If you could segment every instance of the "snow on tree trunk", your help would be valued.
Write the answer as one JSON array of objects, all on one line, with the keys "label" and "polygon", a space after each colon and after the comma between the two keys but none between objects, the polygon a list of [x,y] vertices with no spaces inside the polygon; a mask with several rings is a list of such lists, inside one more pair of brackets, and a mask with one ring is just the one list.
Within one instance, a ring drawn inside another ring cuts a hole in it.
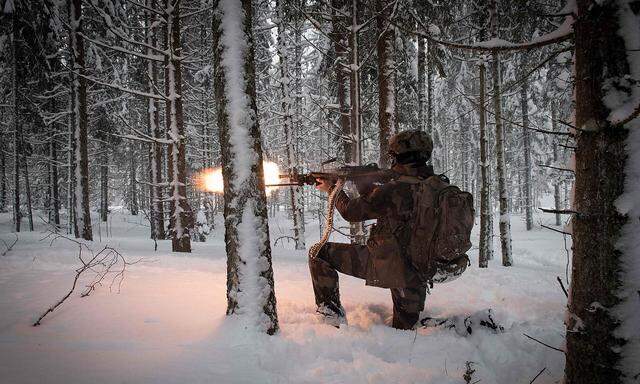
[{"label": "snow on tree trunk", "polygon": [[[511,266],[513,262],[510,227],[510,218],[508,208],[508,202],[506,176],[505,151],[504,148],[505,144],[501,108],[500,73],[498,55],[496,50],[491,51],[492,61],[493,107],[494,105],[496,152],[498,187],[499,213],[499,227],[501,247],[502,263],[503,266]],[[497,19],[498,15],[497,0],[491,0],[489,4],[491,37],[496,39],[498,36]]]},{"label": "snow on tree trunk", "polygon": [[100,191],[101,189],[100,198],[100,217],[102,222],[108,222],[108,217],[109,195],[108,191],[109,165],[109,158],[108,153],[105,152],[101,158],[100,171]]},{"label": "snow on tree trunk", "polygon": [[90,213],[88,162],[87,101],[87,92],[85,74],[84,42],[82,35],[82,0],[72,0],[70,16],[70,44],[73,73],[73,101],[72,105],[74,117],[75,167],[74,171],[75,181],[75,194],[76,236],[88,240],[92,240],[92,229]]},{"label": "snow on tree trunk", "polygon": [[640,289],[640,244],[638,238],[640,231],[640,195],[639,164],[640,123],[637,117],[633,120],[627,119],[640,104],[640,90],[628,80],[640,78],[640,57],[636,51],[640,42],[638,14],[632,11],[630,1],[597,2],[592,0],[577,0],[577,20],[574,24],[575,42],[574,68],[575,88],[574,92],[576,137],[574,209],[577,213],[572,217],[573,249],[573,264],[568,309],[565,321],[567,328],[567,348],[565,372],[565,382],[569,384],[612,383],[637,383],[640,366],[640,337],[637,330],[640,319],[639,295]]},{"label": "snow on tree trunk", "polygon": [[479,267],[484,268],[488,267],[488,262],[491,258],[492,249],[493,247],[490,228],[491,224],[491,211],[489,191],[489,172],[488,174],[489,165],[487,153],[488,148],[488,144],[486,127],[485,94],[486,85],[485,87],[486,68],[484,63],[480,63],[479,70],[479,120],[480,160],[481,188],[480,192],[481,196],[480,201],[480,229],[479,252]]},{"label": "snow on tree trunk", "polygon": [[274,334],[278,329],[268,224],[260,132],[257,119],[254,60],[252,28],[252,9],[250,0],[219,0],[214,19],[215,85],[224,182],[224,202],[225,238],[227,257],[227,314],[236,316],[243,326],[249,329]]},{"label": "snow on tree trunk", "polygon": [[388,144],[390,135],[396,131],[395,126],[395,116],[396,112],[395,97],[395,32],[394,28],[390,23],[391,15],[393,11],[392,2],[388,0],[377,0],[377,31],[379,35],[377,42],[378,66],[378,84],[379,90],[378,95],[379,113],[378,111],[379,131],[379,166],[386,169],[389,165]]},{"label": "snow on tree trunk", "polygon": [[532,197],[532,184],[531,176],[532,171],[531,156],[531,142],[529,126],[528,99],[528,80],[525,80],[521,88],[520,95],[520,99],[522,118],[522,127],[524,158],[524,190],[523,192],[526,223],[526,229],[529,230],[533,229],[533,214],[532,210],[533,206]]},{"label": "snow on tree trunk", "polygon": [[171,218],[171,225],[172,251],[177,252],[191,252],[190,230],[193,226],[193,216],[187,200],[186,179],[186,142],[183,117],[182,96],[182,80],[181,67],[182,53],[180,35],[180,0],[166,0],[165,6],[166,30],[165,42],[168,52],[166,56],[165,67],[166,117],[167,135],[171,142],[168,147],[167,159],[168,177],[170,186]]},{"label": "snow on tree trunk", "polygon": [[[292,80],[289,71],[289,60],[288,53],[287,34],[285,26],[285,18],[284,1],[280,0],[277,5],[278,23],[278,28],[277,51],[279,60],[280,72],[280,85],[282,96],[281,102],[282,114],[282,122],[285,138],[286,166],[290,172],[297,166],[295,157],[295,153],[293,137],[293,125],[292,94],[291,86]],[[294,240],[296,250],[306,249],[304,235],[304,218],[301,195],[303,191],[301,187],[289,187],[290,206],[292,211]]]}]

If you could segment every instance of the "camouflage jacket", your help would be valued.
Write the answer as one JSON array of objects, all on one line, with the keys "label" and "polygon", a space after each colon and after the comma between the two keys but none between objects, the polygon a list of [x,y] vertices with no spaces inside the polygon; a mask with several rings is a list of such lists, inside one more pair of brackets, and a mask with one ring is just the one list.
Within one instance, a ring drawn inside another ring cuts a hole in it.
[{"label": "camouflage jacket", "polygon": [[372,227],[367,244],[370,255],[367,267],[366,280],[367,285],[388,288],[417,287],[421,285],[419,278],[410,264],[406,249],[410,241],[411,231],[409,227],[412,221],[414,196],[416,184],[402,180],[408,177],[415,181],[415,177],[426,178],[433,175],[432,167],[421,167],[407,170],[391,181],[374,187],[369,193],[364,194],[357,198],[350,198],[342,191],[336,200],[336,207],[345,220],[352,222],[377,219],[377,223]]}]

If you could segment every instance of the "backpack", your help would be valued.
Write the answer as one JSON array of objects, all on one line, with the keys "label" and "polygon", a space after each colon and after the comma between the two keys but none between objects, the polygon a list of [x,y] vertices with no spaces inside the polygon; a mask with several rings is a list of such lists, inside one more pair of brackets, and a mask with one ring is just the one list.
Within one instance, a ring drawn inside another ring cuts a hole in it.
[{"label": "backpack", "polygon": [[473,195],[449,183],[445,175],[437,175],[421,180],[415,184],[413,209],[415,213],[412,223],[410,240],[407,250],[410,261],[422,282],[431,284],[451,281],[461,275],[470,263],[466,253],[471,247],[471,233],[474,223]]}]

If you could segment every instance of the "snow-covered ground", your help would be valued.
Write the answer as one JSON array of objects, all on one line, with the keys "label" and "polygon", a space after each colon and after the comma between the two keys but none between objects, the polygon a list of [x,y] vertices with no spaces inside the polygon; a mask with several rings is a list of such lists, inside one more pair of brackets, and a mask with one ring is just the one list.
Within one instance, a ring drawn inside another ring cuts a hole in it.
[{"label": "snow-covered ground", "polygon": [[[79,297],[80,290],[36,327],[30,326],[40,314],[68,291],[79,264],[76,245],[61,238],[52,245],[40,239],[46,235],[44,225],[37,226],[36,232],[21,232],[16,246],[0,259],[0,383],[457,383],[462,383],[467,361],[475,371],[470,382],[515,384],[529,383],[540,370],[546,368],[534,383],[560,383],[565,355],[526,338],[523,333],[560,348],[564,343],[563,317],[566,300],[555,278],[565,276],[566,259],[563,235],[538,227],[527,233],[519,216],[512,219],[515,267],[500,267],[499,245],[496,239],[496,258],[487,269],[477,269],[477,248],[470,254],[473,264],[458,281],[436,286],[427,300],[425,315],[438,317],[469,314],[491,307],[506,332],[497,335],[484,328],[476,328],[472,334],[463,338],[452,329],[432,328],[401,332],[384,325],[392,310],[389,291],[365,286],[362,281],[341,275],[341,290],[349,325],[338,329],[318,322],[314,315],[314,303],[305,252],[292,250],[294,245],[280,242],[273,250],[277,305],[281,331],[275,336],[249,334],[225,318],[226,265],[222,230],[205,243],[194,243],[192,254],[171,254],[169,241],[161,241],[156,252],[143,218],[114,212],[111,219],[112,237],[105,237],[106,229],[101,227],[102,241],[88,245],[96,251],[107,245],[117,248],[130,262],[142,258],[142,262],[128,267],[120,292],[106,283],[87,298]],[[286,232],[289,225],[284,214],[270,220],[272,241]],[[0,238],[11,244],[11,214],[2,213],[0,217]],[[308,218],[308,245],[318,237],[317,221]],[[535,218],[548,224],[552,216]],[[97,220],[93,231],[98,239]],[[0,241],[0,254],[5,248]],[[80,282],[86,284],[91,275]]]}]

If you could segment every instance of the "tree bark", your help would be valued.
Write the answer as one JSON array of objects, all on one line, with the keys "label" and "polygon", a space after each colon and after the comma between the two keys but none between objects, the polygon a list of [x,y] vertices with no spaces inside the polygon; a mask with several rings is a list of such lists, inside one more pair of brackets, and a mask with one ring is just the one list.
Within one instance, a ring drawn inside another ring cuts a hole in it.
[{"label": "tree bark", "polygon": [[171,220],[172,248],[173,252],[191,252],[191,246],[190,231],[193,226],[193,215],[187,200],[186,179],[186,142],[183,116],[181,58],[182,52],[180,36],[179,10],[180,0],[166,0],[165,16],[167,23],[165,40],[168,51],[165,66],[165,89],[167,97],[165,114],[166,118],[167,134],[172,143],[168,147],[167,157],[168,177],[170,181]]},{"label": "tree bark", "polygon": [[529,124],[528,101],[528,81],[524,81],[520,93],[520,99],[522,118],[522,127],[524,158],[524,189],[523,193],[526,223],[526,230],[533,230],[533,218],[532,183],[531,143]]},{"label": "tree bark", "polygon": [[379,125],[379,164],[381,168],[388,168],[390,164],[389,159],[389,138],[395,131],[395,116],[396,112],[395,95],[395,30],[390,23],[393,10],[391,6],[392,2],[388,0],[377,0],[377,28],[379,36],[377,43],[378,65],[378,84],[379,90],[378,97],[379,111],[378,115]]},{"label": "tree bark", "polygon": [[[491,51],[492,60],[491,64],[492,68],[493,100],[495,120],[496,155],[497,167],[499,210],[500,213],[499,224],[502,261],[502,266],[511,266],[513,262],[508,204],[505,156],[504,145],[505,147],[501,107],[500,76],[498,54],[497,50]],[[490,26],[492,38],[498,38],[497,25],[497,0],[491,0],[490,3],[491,22]]]},{"label": "tree bark", "polygon": [[133,216],[138,215],[139,206],[138,202],[138,198],[137,177],[136,178],[137,170],[136,152],[135,148],[137,144],[133,142],[129,142],[129,176],[130,208],[130,212]]},{"label": "tree bark", "polygon": [[[557,175],[554,179],[554,203],[556,211],[563,209],[564,205],[562,204],[561,195],[561,186],[560,175]],[[557,107],[553,101],[551,104],[551,116],[552,132],[558,132],[557,121]],[[554,136],[553,143],[553,158],[554,166],[559,167],[559,152],[557,136]],[[555,213],[555,223],[558,227],[562,224],[561,217],[561,213]]]},{"label": "tree bark", "polygon": [[[166,239],[164,220],[164,209],[162,188],[163,150],[162,144],[156,141],[150,144],[150,202],[151,234],[151,239]],[[157,140],[162,138],[159,113],[159,103],[156,99],[148,98],[148,104],[147,115],[149,131],[150,135]],[[157,27],[152,28],[158,17],[152,12],[147,12],[147,23],[149,27],[147,31],[147,45],[157,47]],[[148,80],[148,90],[150,93],[155,92],[158,87],[158,81],[157,66],[153,61],[149,60],[147,64]],[[156,6],[156,0],[146,0],[146,5],[152,8]],[[147,48],[147,53],[152,54],[151,48]]]},{"label": "tree bark", "polygon": [[88,154],[87,109],[87,94],[85,74],[85,61],[82,23],[82,0],[71,0],[71,18],[70,45],[72,52],[71,56],[74,72],[73,89],[74,129],[75,155],[75,206],[77,237],[81,237],[86,240],[92,240],[92,228],[91,224],[89,195]]},{"label": "tree bark", "polygon": [[101,192],[100,197],[101,204],[100,205],[100,216],[102,222],[107,222],[108,220],[109,193],[108,183],[109,175],[109,155],[105,152],[102,156],[101,160],[100,169],[100,188]]},{"label": "tree bark", "polygon": [[[633,250],[622,248],[619,242],[623,227],[629,218],[619,213],[616,202],[624,190],[627,159],[626,139],[632,125],[613,125],[608,119],[610,111],[605,104],[607,93],[614,89],[624,89],[615,84],[616,79],[628,78],[630,70],[626,51],[635,47],[626,47],[619,33],[637,33],[621,29],[619,15],[632,12],[624,2],[599,2],[591,0],[577,0],[577,20],[574,24],[575,42],[574,70],[575,76],[575,126],[581,128],[576,133],[574,210],[580,212],[572,217],[573,251],[572,277],[568,303],[566,345],[565,382],[569,384],[623,383],[620,361],[626,342],[617,333],[622,321],[632,321],[613,308],[621,302],[618,293],[624,292],[625,286],[622,277],[629,266],[622,258],[631,261],[633,256],[624,253]],[[634,291],[628,299],[637,303],[638,297]],[[631,368],[637,373],[637,359]],[[637,322],[631,326],[637,333]],[[632,376],[623,382],[634,382]]]},{"label": "tree bark", "polygon": [[479,267],[484,268],[488,267],[488,262],[491,258],[492,248],[492,243],[490,227],[491,225],[491,212],[489,190],[489,176],[488,171],[489,165],[487,153],[488,148],[488,144],[486,128],[485,93],[486,87],[485,83],[486,71],[485,63],[481,63],[479,67],[479,128],[480,150],[480,172],[481,176],[480,221],[479,258]]},{"label": "tree bark", "polygon": [[227,314],[235,316],[247,328],[273,334],[278,330],[278,326],[268,225],[261,139],[257,116],[251,0],[221,0],[216,2],[218,10],[215,14],[213,25],[214,37],[214,60],[215,91],[218,113],[219,138],[221,146],[224,193],[225,238],[227,257]]},{"label": "tree bark", "polygon": [[[279,0],[277,3],[278,21],[279,19],[278,28],[277,51],[279,60],[280,78],[282,118],[282,123],[285,139],[286,166],[290,173],[297,165],[295,153],[293,133],[294,123],[293,119],[291,79],[289,68],[288,46],[287,41],[287,34],[285,26],[285,19],[284,0]],[[301,196],[302,192],[302,188],[297,186],[289,188],[290,205],[292,213],[295,248],[299,250],[306,249],[304,235],[304,219]]]},{"label": "tree bark", "polygon": [[34,230],[33,214],[32,205],[32,198],[30,181],[28,169],[28,163],[26,155],[23,152],[22,161],[22,167],[25,189],[25,194],[27,206],[27,214],[29,226],[29,230],[32,231]]}]

